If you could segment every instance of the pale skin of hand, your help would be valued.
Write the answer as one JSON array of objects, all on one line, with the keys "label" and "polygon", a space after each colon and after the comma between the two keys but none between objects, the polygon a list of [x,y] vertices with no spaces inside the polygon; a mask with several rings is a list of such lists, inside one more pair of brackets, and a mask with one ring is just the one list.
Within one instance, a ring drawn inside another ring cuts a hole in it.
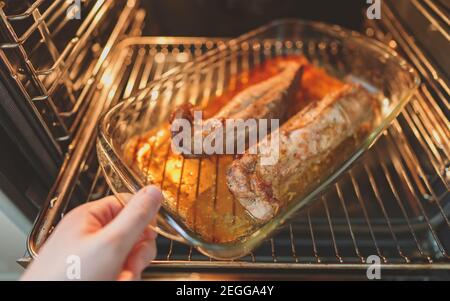
[{"label": "pale skin of hand", "polygon": [[156,215],[160,207],[163,196],[157,188],[149,186],[142,189],[133,196],[124,194],[123,198],[128,202],[125,207],[113,196],[109,196],[97,201],[90,202],[76,208],[68,213],[57,226],[45,244],[41,248],[37,257],[23,274],[21,280],[70,280],[67,276],[67,258],[72,255],[78,256],[80,260],[80,280],[136,280],[140,279],[142,271],[156,255],[156,233],[147,225],[154,223]]}]

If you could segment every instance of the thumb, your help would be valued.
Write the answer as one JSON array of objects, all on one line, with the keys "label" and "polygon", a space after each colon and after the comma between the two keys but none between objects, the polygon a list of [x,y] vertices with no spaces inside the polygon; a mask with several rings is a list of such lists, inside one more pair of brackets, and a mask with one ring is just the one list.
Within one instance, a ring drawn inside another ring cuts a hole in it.
[{"label": "thumb", "polygon": [[128,254],[138,240],[145,229],[148,225],[156,216],[161,204],[163,197],[159,189],[153,186],[147,186],[136,193],[129,201],[121,211],[104,229],[103,234],[108,238],[112,238],[114,243],[124,255]]}]

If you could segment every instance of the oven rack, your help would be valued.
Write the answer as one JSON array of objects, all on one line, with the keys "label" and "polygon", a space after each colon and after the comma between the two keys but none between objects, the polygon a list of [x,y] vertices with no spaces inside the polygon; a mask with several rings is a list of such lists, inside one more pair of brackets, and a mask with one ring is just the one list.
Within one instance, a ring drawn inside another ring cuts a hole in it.
[{"label": "oven rack", "polygon": [[[140,35],[140,26],[129,29],[132,20],[138,20],[137,24],[142,23],[145,16],[145,11],[137,11],[138,1],[88,0],[79,1],[80,6],[76,7],[78,1],[64,0],[35,0],[27,4],[27,2],[15,3],[11,1],[0,1],[0,56],[0,60],[6,66],[11,78],[15,83],[26,102],[27,107],[41,126],[55,151],[55,160],[60,163],[68,149],[68,145],[74,138],[89,104],[94,79],[100,71],[113,45],[128,30],[129,35]],[[70,12],[80,9],[80,21],[70,17]],[[118,18],[111,16],[118,11],[122,12],[117,24],[112,21]]]}]

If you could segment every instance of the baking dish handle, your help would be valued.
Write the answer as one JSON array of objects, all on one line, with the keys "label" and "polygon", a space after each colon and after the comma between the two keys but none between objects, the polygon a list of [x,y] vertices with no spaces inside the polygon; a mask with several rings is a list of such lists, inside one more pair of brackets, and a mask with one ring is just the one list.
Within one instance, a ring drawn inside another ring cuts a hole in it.
[{"label": "baking dish handle", "polygon": [[[123,180],[125,178],[121,175],[130,171],[123,169],[119,171],[117,166],[111,162],[113,162],[111,157],[116,158],[113,151],[107,151],[108,144],[101,135],[97,141],[97,153],[102,171],[105,176],[105,180],[122,206],[126,206],[127,202],[127,196],[136,192],[142,187],[145,186],[141,183],[133,183]],[[150,228],[157,233],[163,235],[169,239],[183,243],[188,243],[169,223],[170,216],[162,206],[157,216],[157,221],[156,225],[149,224],[149,228]]]},{"label": "baking dish handle", "polygon": [[157,219],[158,221],[156,226],[150,225],[149,226],[151,229],[167,238],[181,243],[187,244],[190,243],[173,229],[173,227],[168,224],[166,219],[160,214],[158,214]]}]

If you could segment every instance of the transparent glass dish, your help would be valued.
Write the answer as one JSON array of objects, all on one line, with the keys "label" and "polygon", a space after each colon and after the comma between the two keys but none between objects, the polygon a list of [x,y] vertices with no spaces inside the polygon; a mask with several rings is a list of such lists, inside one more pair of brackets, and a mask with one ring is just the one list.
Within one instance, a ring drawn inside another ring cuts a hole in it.
[{"label": "transparent glass dish", "polygon": [[[174,107],[187,102],[204,105],[215,95],[224,94],[232,85],[232,81],[241,73],[251,70],[266,59],[289,55],[304,55],[315,65],[322,67],[330,74],[345,81],[356,81],[380,95],[381,119],[370,133],[360,139],[356,145],[339,157],[328,167],[316,184],[299,194],[283,208],[268,223],[252,225],[251,230],[228,241],[216,241],[205,238],[205,233],[200,233],[197,226],[188,224],[185,217],[180,216],[168,203],[163,205],[157,219],[157,226],[151,226],[159,233],[171,239],[192,245],[204,254],[217,259],[234,259],[248,254],[264,240],[268,238],[296,212],[309,204],[366,150],[370,147],[401,111],[417,88],[420,82],[418,75],[411,66],[388,47],[354,32],[335,26],[320,23],[295,20],[280,20],[259,28],[223,44],[191,62],[173,69],[162,78],[151,83],[134,95],[120,102],[104,115],[101,121],[97,142],[98,156],[107,181],[116,196],[123,201],[122,193],[134,193],[149,182],[148,178],[138,170],[132,168],[125,152],[129,142],[135,138],[162,127],[166,123]],[[200,202],[198,192],[200,179],[197,179],[197,193],[194,202]],[[189,176],[191,181],[200,174],[201,162],[198,173]],[[162,162],[164,175],[168,162]],[[217,214],[212,213],[209,219],[216,219]],[[165,197],[170,198],[161,183]],[[218,172],[210,178],[220,178]],[[208,195],[211,202],[214,195]],[[216,192],[214,198],[217,198],[217,179]]]}]

